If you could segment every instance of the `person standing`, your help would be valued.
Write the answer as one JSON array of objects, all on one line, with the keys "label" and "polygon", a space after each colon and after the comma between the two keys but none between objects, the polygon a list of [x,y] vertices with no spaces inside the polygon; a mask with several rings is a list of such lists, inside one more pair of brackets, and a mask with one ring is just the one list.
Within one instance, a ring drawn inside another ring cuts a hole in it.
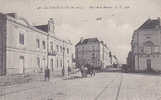
[{"label": "person standing", "polygon": [[50,78],[50,70],[51,69],[47,68],[45,70],[45,81],[48,80],[49,82]]},{"label": "person standing", "polygon": [[71,71],[71,69],[68,65],[68,78],[70,73]]},{"label": "person standing", "polygon": [[84,77],[84,67],[83,63],[80,67],[80,69],[82,77]]}]

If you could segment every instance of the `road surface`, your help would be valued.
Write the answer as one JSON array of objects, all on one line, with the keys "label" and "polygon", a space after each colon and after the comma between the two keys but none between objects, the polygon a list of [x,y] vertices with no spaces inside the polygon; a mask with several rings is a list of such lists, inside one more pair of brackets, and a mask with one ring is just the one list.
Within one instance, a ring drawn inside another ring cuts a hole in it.
[{"label": "road surface", "polygon": [[81,78],[77,77],[73,79],[63,80],[65,79],[52,79],[48,82],[41,81],[39,82],[35,82],[24,84],[14,86],[6,87],[0,87],[0,100],[161,100],[161,75],[153,75],[134,73],[136,74],[125,73],[113,72],[115,73],[109,72],[105,73],[97,73],[95,77],[93,77]]}]

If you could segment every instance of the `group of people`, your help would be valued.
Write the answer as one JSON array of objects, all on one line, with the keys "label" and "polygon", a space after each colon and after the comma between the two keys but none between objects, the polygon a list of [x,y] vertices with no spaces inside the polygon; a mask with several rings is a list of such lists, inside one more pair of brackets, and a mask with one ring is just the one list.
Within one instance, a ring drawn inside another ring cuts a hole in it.
[{"label": "group of people", "polygon": [[[44,72],[44,77],[45,81],[49,81],[50,79],[50,69],[47,67]],[[68,69],[68,77],[70,73],[71,72],[71,68],[69,66]],[[65,72],[64,68],[63,70],[62,68],[62,74],[64,77]]]},{"label": "group of people", "polygon": [[95,76],[95,68],[89,64],[83,65],[83,63],[80,67],[80,70],[82,77],[87,77],[88,74],[92,75],[90,76]]},{"label": "group of people", "polygon": [[[88,74],[92,75],[90,76],[95,76],[95,72],[96,74],[95,69],[92,65],[88,64],[84,65],[83,64],[77,68],[81,69],[80,70],[82,77],[87,77]],[[50,69],[48,68],[46,68],[44,72],[44,77],[45,81],[49,81],[50,79]],[[71,69],[69,66],[67,72],[68,70],[68,77],[70,75]],[[65,72],[64,68],[63,70],[62,68],[62,74],[64,77]]]}]

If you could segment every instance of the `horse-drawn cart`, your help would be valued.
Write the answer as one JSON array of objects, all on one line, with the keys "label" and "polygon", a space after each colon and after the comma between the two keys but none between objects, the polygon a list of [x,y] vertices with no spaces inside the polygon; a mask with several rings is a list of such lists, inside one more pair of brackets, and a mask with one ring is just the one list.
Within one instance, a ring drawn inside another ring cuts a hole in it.
[{"label": "horse-drawn cart", "polygon": [[83,64],[80,68],[80,69],[82,76],[83,77],[87,77],[88,74],[92,76],[95,76],[95,71],[94,67],[88,64],[84,65]]}]

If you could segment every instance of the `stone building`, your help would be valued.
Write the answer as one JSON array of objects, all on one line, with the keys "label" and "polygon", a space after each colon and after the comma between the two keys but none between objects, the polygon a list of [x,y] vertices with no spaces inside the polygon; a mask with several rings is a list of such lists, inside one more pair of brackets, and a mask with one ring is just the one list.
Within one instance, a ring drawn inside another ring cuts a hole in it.
[{"label": "stone building", "polygon": [[[67,68],[66,67],[71,65],[71,58],[72,52],[70,51],[72,46],[71,42],[69,41],[62,40],[55,36],[54,28],[55,28],[54,22],[52,18],[49,20],[47,25],[43,25],[35,26],[30,25],[26,19],[18,16],[14,13],[10,13],[6,14],[0,13],[0,63],[0,73],[1,75],[10,74],[21,74],[33,72],[43,72],[46,67],[48,67],[53,71],[61,71],[63,67],[65,70]],[[63,49],[63,53],[58,52],[57,48],[58,49],[62,47]],[[64,67],[59,63],[61,63],[61,59],[63,59],[63,61]]]},{"label": "stone building", "polygon": [[109,65],[111,65],[110,60],[109,53],[110,51],[106,44],[105,45],[103,41],[100,41],[96,38],[91,38],[85,39],[81,38],[81,40],[75,45],[75,49],[76,63],[79,65],[85,64],[89,64],[95,67],[100,69],[104,68]]},{"label": "stone building", "polygon": [[130,65],[134,71],[161,71],[161,38],[161,25],[160,18],[156,19],[149,19],[142,25],[136,30],[134,32],[132,37],[131,46],[131,51],[129,55],[132,56],[127,58],[129,58],[128,62],[132,63]]}]

